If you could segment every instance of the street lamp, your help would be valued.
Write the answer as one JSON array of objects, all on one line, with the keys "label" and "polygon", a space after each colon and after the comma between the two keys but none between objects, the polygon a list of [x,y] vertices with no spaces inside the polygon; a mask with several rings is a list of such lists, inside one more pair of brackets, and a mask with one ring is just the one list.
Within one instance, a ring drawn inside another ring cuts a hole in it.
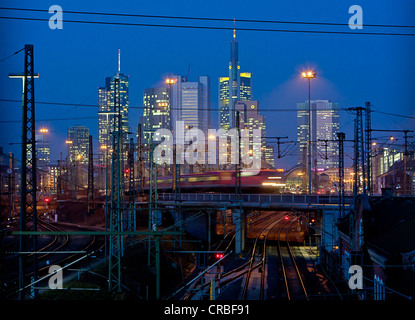
[{"label": "street lamp", "polygon": [[48,129],[46,128],[41,128],[40,131],[43,135],[46,133],[48,133]]},{"label": "street lamp", "polygon": [[[180,163],[177,163],[177,152],[178,154],[177,146],[177,142],[173,140],[173,153],[172,188],[174,192],[175,205],[174,203],[176,217],[176,221],[181,222],[181,203],[180,205],[181,197],[181,185],[180,187],[181,180]],[[170,112],[174,115],[176,115],[173,120],[178,121],[178,111],[172,112],[172,91],[171,86],[177,82],[177,78],[168,78],[164,81],[169,87],[169,96]],[[179,247],[181,247],[181,235],[179,238]],[[176,247],[176,240],[175,238],[174,246]],[[175,126],[173,123],[173,129]]]},{"label": "street lamp", "polygon": [[172,78],[168,78],[165,80],[166,84],[168,84],[170,85],[176,83],[177,79]]},{"label": "street lamp", "polygon": [[309,116],[308,121],[309,136],[308,143],[308,181],[308,192],[310,195],[312,191],[311,166],[312,159],[311,158],[311,151],[312,133],[311,126],[312,122],[311,103],[311,79],[316,78],[316,72],[312,71],[313,70],[309,70],[307,71],[303,71],[301,74],[302,78],[308,79],[309,106],[308,111]]}]

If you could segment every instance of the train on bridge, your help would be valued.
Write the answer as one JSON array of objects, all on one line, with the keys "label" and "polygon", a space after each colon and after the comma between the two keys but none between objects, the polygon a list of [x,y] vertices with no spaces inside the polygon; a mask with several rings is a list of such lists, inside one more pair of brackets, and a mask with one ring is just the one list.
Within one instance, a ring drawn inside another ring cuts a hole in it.
[{"label": "train on bridge", "polygon": [[[180,177],[180,186],[182,192],[234,192],[235,186],[235,171],[216,171],[214,172],[191,174],[182,174]],[[286,177],[283,170],[279,169],[275,170],[267,169],[263,169],[259,173],[251,171],[241,171],[241,184],[245,192],[250,192],[254,193],[258,192],[283,193],[286,185]],[[167,176],[159,176],[157,179],[157,189],[164,192],[173,191],[173,179],[171,175]],[[149,188],[148,178],[145,183],[145,189]]]},{"label": "train on bridge", "polygon": [[[301,167],[295,167],[286,171],[282,169],[261,169],[260,172],[245,170],[241,172],[241,183],[244,193],[302,194],[307,194],[307,187],[304,188],[306,181]],[[204,173],[182,174],[180,178],[181,191],[189,193],[196,192],[206,192],[233,193],[235,189],[235,171],[216,171]],[[337,187],[331,182],[327,174],[318,175],[318,188],[315,193],[319,195],[329,195],[338,193]],[[166,175],[157,177],[157,189],[163,192],[168,192],[173,191],[173,179],[171,175]],[[149,182],[147,178],[144,189],[148,190],[149,186]]]}]

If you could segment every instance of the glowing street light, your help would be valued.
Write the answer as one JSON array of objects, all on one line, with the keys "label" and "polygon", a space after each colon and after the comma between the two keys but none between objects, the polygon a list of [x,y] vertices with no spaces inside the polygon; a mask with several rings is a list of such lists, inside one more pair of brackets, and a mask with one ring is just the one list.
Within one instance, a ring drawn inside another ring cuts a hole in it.
[{"label": "glowing street light", "polygon": [[305,72],[303,71],[301,74],[303,78],[309,78],[307,79],[316,78],[316,72],[310,70]]},{"label": "glowing street light", "polygon": [[302,78],[307,79],[308,79],[309,102],[308,115],[309,115],[308,120],[309,137],[308,142],[308,180],[309,178],[308,185],[308,192],[310,195],[312,191],[311,172],[311,164],[312,166],[311,151],[312,134],[311,125],[312,121],[311,119],[312,115],[311,110],[311,79],[316,78],[316,72],[312,71],[313,70],[309,70],[307,71],[303,71],[301,74]]},{"label": "glowing street light", "polygon": [[165,81],[166,84],[171,85],[176,83],[177,79],[171,78],[167,78]]},{"label": "glowing street light", "polygon": [[40,133],[42,133],[43,143],[44,145],[45,141],[45,134],[48,133],[48,129],[43,127],[44,128],[40,128]]}]

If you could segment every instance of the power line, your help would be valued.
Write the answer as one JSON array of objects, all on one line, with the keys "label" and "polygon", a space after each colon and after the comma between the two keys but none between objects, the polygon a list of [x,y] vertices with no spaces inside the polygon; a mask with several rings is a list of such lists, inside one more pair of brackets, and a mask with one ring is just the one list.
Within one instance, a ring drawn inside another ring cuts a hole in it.
[{"label": "power line", "polygon": [[[54,102],[36,101],[37,104],[52,105],[62,106],[79,107],[88,107],[97,108],[100,106],[96,104],[76,104],[61,102]],[[299,110],[296,108],[268,108],[262,107],[260,112],[296,112]],[[403,115],[394,113],[382,112],[384,111],[371,110],[375,113],[385,114],[393,116],[411,119],[415,119],[414,116]],[[63,118],[51,119],[54,121],[83,119],[94,118],[96,117],[80,117],[78,118]],[[11,99],[1,99],[0,97],[0,102],[6,102],[21,103],[21,100]],[[221,111],[221,108],[199,108],[199,110],[204,111]],[[194,109],[178,108],[170,108],[170,110],[179,110],[181,111],[192,110]],[[148,107],[139,107],[129,106],[129,109],[139,109],[143,110]],[[351,113],[350,108],[339,108],[339,111],[343,111]],[[0,123],[17,122],[13,120],[9,121],[5,120],[6,121],[0,121]],[[327,111],[327,109],[312,109],[318,111]],[[36,120],[39,121],[50,121],[47,119],[43,120]]]},{"label": "power line", "polygon": [[0,63],[15,55],[20,52],[24,50],[24,48],[23,48],[19,50],[4,58],[0,60]]},{"label": "power line", "polygon": [[[96,116],[91,116],[89,117],[80,117],[62,118],[39,119],[34,122],[46,122],[63,121],[80,120],[95,119],[98,117]],[[0,120],[0,124],[11,123],[21,123],[21,120]]]},{"label": "power line", "polygon": [[[130,17],[143,18],[173,19],[184,20],[216,21],[223,22],[239,22],[258,23],[281,24],[308,25],[337,26],[349,26],[349,23],[318,22],[296,21],[269,20],[249,19],[224,18],[202,17],[177,16],[155,15],[136,14],[126,13],[93,12],[87,11],[75,11],[65,10],[64,13],[69,14],[97,15],[104,16]],[[409,25],[399,25],[371,24],[365,24],[365,27],[399,28],[415,28],[415,26]],[[12,10],[16,11],[37,12],[41,12],[45,13],[48,10],[40,9],[18,8],[0,7],[0,10]]]},{"label": "power line", "polygon": [[[362,32],[330,31],[308,30],[277,29],[253,28],[242,28],[207,26],[183,25],[173,25],[159,24],[139,23],[116,22],[102,21],[71,20],[64,19],[65,23],[78,23],[89,24],[110,25],[127,26],[150,27],[176,28],[191,29],[223,30],[251,31],[262,32],[275,32],[298,33],[324,34],[363,35],[395,36],[415,36],[415,34],[405,33],[395,33],[373,32]],[[40,21],[47,22],[50,20],[47,18],[38,18],[20,17],[0,16],[0,19],[22,20],[29,21]]]},{"label": "power line", "polygon": [[412,119],[415,119],[415,116],[409,116],[401,115],[393,113],[383,112],[384,111],[371,110],[371,112],[374,112],[382,114],[390,115],[400,117]]},{"label": "power line", "polygon": [[[74,104],[62,102],[52,102],[36,101],[37,104],[54,105],[62,106],[79,107],[90,107],[97,108],[100,106],[96,104]],[[296,108],[268,108],[262,107],[261,112],[296,112],[299,110]],[[221,111],[221,108],[198,108],[198,110],[205,111]],[[21,102],[20,100],[10,99],[0,99],[0,102],[12,102],[14,103]],[[195,110],[192,108],[179,108],[171,107],[170,110],[181,110],[179,111]],[[139,109],[143,110],[149,108],[144,106],[140,107],[129,106],[129,109]],[[349,111],[349,108],[339,108],[340,111]],[[318,111],[324,111],[328,109],[312,109]]]}]

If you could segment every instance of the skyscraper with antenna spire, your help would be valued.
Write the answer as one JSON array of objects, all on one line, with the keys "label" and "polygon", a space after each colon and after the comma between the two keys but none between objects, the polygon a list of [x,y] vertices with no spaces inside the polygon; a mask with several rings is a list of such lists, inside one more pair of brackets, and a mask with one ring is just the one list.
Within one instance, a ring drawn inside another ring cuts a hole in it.
[{"label": "skyscraper with antenna spire", "polygon": [[129,77],[121,72],[121,53],[119,48],[118,53],[118,66],[116,74],[114,76],[105,78],[105,87],[98,87],[98,102],[99,108],[98,112],[99,120],[99,146],[100,150],[111,147],[111,134],[113,126],[114,116],[114,83],[116,78],[120,78],[120,98],[123,135],[123,143],[124,145],[128,143],[129,122]]},{"label": "skyscraper with antenna spire", "polygon": [[227,130],[235,126],[235,105],[237,101],[243,101],[252,100],[252,74],[247,72],[240,73],[240,69],[238,51],[238,43],[236,36],[235,21],[234,23],[233,36],[230,45],[230,52],[229,73],[228,77],[219,77],[219,126]]}]

